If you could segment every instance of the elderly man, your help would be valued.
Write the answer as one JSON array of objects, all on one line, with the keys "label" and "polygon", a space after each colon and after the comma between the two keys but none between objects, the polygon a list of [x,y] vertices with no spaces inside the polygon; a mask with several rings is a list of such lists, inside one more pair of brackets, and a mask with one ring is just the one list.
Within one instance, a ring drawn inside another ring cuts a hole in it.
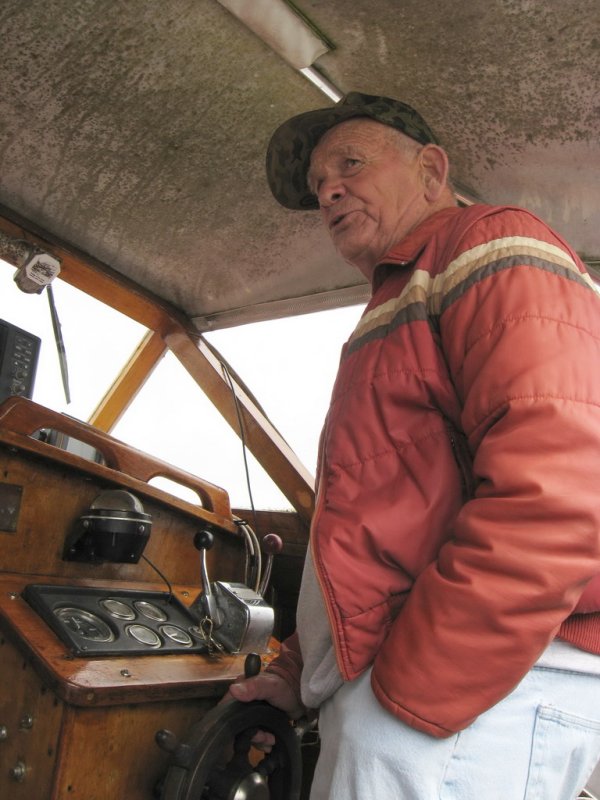
[{"label": "elderly man", "polygon": [[572,800],[600,757],[600,503],[597,486],[600,463],[600,308],[597,290],[574,251],[540,220],[522,209],[478,205],[459,209],[448,181],[448,157],[419,113],[397,100],[352,93],[335,106],[302,114],[281,125],[270,142],[266,169],[275,198],[288,209],[317,209],[338,251],[372,282],[373,296],[344,350],[321,440],[317,500],[298,610],[297,631],[265,673],[232,686],[230,694],[241,700],[264,698],[296,717],[306,708],[318,708],[322,744],[311,800],[438,800],[513,799]]}]

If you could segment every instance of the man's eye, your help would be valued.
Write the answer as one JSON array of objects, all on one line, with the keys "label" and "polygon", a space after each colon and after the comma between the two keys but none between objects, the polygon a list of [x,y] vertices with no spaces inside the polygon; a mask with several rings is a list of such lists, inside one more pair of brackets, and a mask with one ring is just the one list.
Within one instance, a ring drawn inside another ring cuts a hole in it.
[{"label": "man's eye", "polygon": [[345,160],[345,164],[347,168],[351,169],[356,167],[360,165],[361,163],[362,162],[358,159],[352,158],[346,158]]}]

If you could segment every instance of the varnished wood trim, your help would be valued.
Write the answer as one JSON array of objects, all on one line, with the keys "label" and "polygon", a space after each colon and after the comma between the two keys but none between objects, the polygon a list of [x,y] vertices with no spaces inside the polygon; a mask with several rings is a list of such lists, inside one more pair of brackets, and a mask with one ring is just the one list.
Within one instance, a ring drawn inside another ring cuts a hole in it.
[{"label": "varnished wood trim", "polygon": [[[78,420],[56,413],[25,398],[13,397],[0,404],[0,442],[43,457],[59,464],[64,464],[122,487],[162,501],[211,522],[234,533],[237,529],[232,519],[228,495],[226,491],[182,470],[139,451]],[[41,429],[54,429],[96,448],[105,458],[107,466],[84,459],[80,456],[33,438],[31,434]],[[197,494],[202,504],[197,506],[150,485],[148,481],[157,476],[164,477],[189,488]]]},{"label": "varnished wood trim", "polygon": [[109,433],[112,430],[143,386],[153,369],[163,356],[167,349],[165,342],[159,334],[150,331],[145,336],[137,349],[92,414],[88,420],[91,425]]}]

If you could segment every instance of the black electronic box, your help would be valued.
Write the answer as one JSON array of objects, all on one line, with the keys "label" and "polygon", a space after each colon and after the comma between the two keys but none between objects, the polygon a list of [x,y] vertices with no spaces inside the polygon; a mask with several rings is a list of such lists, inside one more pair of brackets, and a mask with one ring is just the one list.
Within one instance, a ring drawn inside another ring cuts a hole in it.
[{"label": "black electronic box", "polygon": [[32,394],[41,341],[38,337],[31,334],[4,320],[0,320],[0,402],[11,396],[16,395],[31,398]]}]

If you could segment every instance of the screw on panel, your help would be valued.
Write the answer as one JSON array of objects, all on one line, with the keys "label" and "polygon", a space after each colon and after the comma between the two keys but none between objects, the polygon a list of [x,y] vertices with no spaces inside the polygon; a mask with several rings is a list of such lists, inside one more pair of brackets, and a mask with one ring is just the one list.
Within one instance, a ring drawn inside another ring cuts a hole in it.
[{"label": "screw on panel", "polygon": [[18,761],[14,767],[10,769],[9,774],[11,778],[15,781],[20,783],[24,782],[26,775],[27,770],[26,766],[23,761]]}]

